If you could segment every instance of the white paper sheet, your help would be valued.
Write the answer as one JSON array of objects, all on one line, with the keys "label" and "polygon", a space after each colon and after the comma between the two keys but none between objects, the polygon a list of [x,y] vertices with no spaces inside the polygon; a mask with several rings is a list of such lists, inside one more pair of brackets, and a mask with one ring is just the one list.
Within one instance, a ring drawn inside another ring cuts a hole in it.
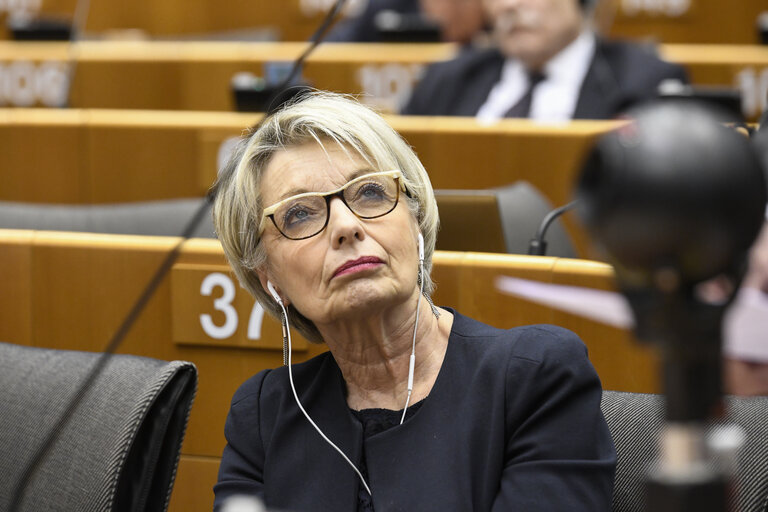
[{"label": "white paper sheet", "polygon": [[496,283],[498,289],[502,292],[584,317],[616,327],[630,329],[634,326],[634,319],[627,300],[619,293],[574,286],[558,285],[517,278],[503,276],[497,278]]},{"label": "white paper sheet", "polygon": [[744,287],[739,292],[736,298],[726,314],[724,321],[724,354],[733,358],[757,362],[768,362],[768,295],[755,288]]},{"label": "white paper sheet", "polygon": [[[502,276],[496,279],[496,287],[504,293],[620,328],[631,329],[634,325],[633,315],[626,299],[619,293],[574,286],[557,285],[517,278]],[[724,332],[723,353],[729,357],[756,362],[768,362],[768,295],[756,289],[746,287],[741,289],[726,314],[724,321]]]}]

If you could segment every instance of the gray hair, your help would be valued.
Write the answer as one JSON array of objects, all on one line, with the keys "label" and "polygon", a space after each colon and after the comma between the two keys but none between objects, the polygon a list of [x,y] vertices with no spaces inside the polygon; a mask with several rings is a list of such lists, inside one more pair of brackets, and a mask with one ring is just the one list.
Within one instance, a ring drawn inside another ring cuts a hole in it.
[{"label": "gray hair", "polygon": [[[255,131],[241,138],[214,186],[217,191],[213,207],[213,218],[216,231],[230,265],[241,283],[272,316],[280,318],[281,310],[268,292],[262,287],[256,270],[264,268],[267,263],[267,253],[260,239],[259,228],[263,207],[260,191],[260,180],[273,155],[279,150],[300,146],[309,142],[316,142],[323,147],[326,142],[336,143],[345,150],[357,153],[376,170],[401,169],[407,193],[406,201],[424,239],[424,294],[429,298],[435,287],[430,275],[439,219],[434,194],[427,172],[411,148],[398,133],[389,126],[379,114],[350,97],[326,92],[313,92],[285,106],[265,119]],[[323,342],[322,337],[314,324],[291,305],[287,308],[291,325],[310,341]]]}]

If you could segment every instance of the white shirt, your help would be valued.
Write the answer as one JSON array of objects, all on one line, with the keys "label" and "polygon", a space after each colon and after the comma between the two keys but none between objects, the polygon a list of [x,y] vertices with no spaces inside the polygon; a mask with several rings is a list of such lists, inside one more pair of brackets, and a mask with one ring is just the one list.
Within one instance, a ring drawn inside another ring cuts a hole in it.
[{"label": "white shirt", "polygon": [[[573,41],[545,64],[543,71],[546,78],[534,90],[529,118],[544,121],[562,121],[571,119],[575,111],[581,87],[595,53],[596,43],[594,33],[585,30]],[[503,66],[500,79],[491,90],[488,97],[477,113],[476,118],[482,122],[491,122],[503,118],[506,112],[522,98],[529,86],[528,74],[521,62],[515,59],[507,59]]]}]

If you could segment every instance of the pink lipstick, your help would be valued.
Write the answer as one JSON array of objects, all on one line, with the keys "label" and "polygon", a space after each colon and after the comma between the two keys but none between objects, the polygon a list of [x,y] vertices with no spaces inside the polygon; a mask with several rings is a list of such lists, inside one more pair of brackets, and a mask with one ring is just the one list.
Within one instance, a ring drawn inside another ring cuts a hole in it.
[{"label": "pink lipstick", "polygon": [[366,256],[353,260],[348,261],[336,269],[333,275],[334,278],[343,275],[373,268],[384,263],[379,258],[371,256]]}]

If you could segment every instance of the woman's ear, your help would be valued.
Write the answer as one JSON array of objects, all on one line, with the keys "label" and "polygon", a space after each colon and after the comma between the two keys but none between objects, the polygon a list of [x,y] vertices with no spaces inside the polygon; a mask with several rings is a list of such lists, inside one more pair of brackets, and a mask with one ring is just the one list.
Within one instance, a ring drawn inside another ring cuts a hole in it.
[{"label": "woman's ear", "polygon": [[282,292],[277,284],[272,280],[271,280],[266,271],[261,270],[256,270],[262,288],[270,294],[276,302],[281,302],[286,307],[291,303],[287,298],[283,296]]}]

